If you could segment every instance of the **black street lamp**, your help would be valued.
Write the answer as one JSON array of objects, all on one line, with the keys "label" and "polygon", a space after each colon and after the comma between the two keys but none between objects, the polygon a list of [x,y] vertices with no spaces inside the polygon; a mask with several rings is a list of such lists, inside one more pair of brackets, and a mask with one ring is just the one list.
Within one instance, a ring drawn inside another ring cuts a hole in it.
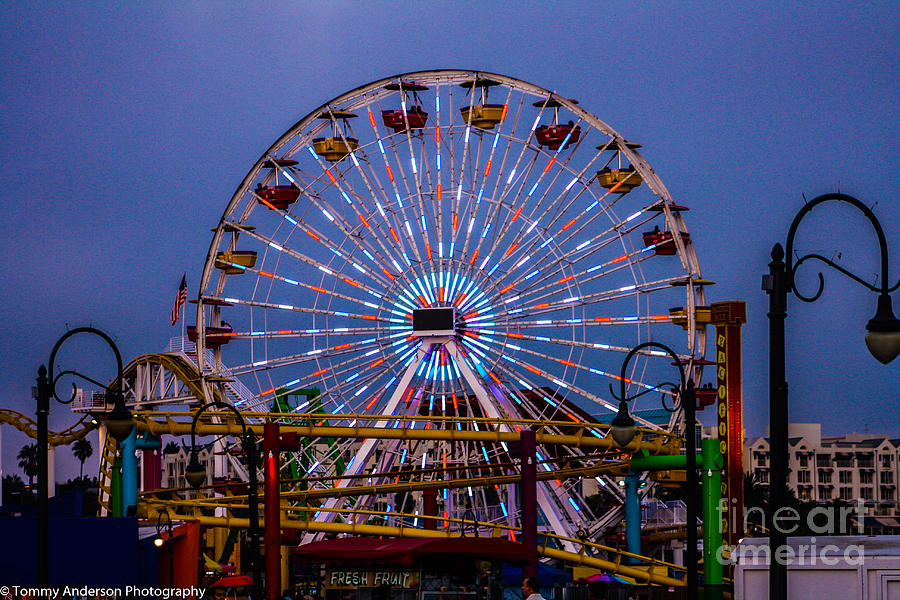
[{"label": "black street lamp", "polygon": [[262,534],[259,523],[257,472],[258,452],[255,438],[252,431],[247,426],[242,414],[232,405],[219,401],[213,401],[204,405],[194,414],[191,430],[191,455],[185,471],[185,478],[192,487],[198,488],[204,483],[207,472],[199,460],[196,442],[196,425],[203,412],[212,407],[228,410],[235,414],[242,429],[242,447],[247,463],[249,489],[248,498],[249,517],[248,540],[250,547],[250,558],[252,570],[252,600],[263,600],[262,587],[262,570],[259,557],[259,547]]},{"label": "black street lamp", "polygon": [[[619,402],[618,413],[611,423],[610,434],[617,445],[623,448],[632,441],[636,433],[636,423],[629,413],[627,402],[647,393],[669,386],[676,394],[685,416],[686,458],[686,487],[687,491],[686,512],[686,554],[685,558],[687,598],[694,600],[697,596],[697,506],[696,490],[699,486],[696,467],[696,408],[695,385],[692,378],[686,378],[685,371],[681,360],[673,350],[664,344],[653,342],[645,342],[631,349],[626,356],[623,363],[620,378],[620,393],[617,397],[610,384],[610,392]],[[674,359],[680,375],[680,385],[666,382],[627,398],[625,390],[628,364],[633,356],[642,350],[651,347],[661,349]],[[677,406],[670,409],[663,403],[663,407],[674,412]]]},{"label": "black street lamp", "polygon": [[[121,355],[116,345],[108,335],[101,331],[91,327],[81,327],[69,331],[59,338],[53,348],[48,362],[49,368],[42,364],[38,370],[36,394],[37,409],[38,483],[37,574],[39,587],[49,587],[49,509],[48,458],[48,420],[51,397],[63,404],[70,404],[75,398],[75,387],[73,382],[73,394],[66,400],[60,399],[56,392],[57,381],[64,375],[72,375],[106,388],[107,401],[111,397],[114,403],[114,408],[106,419],[108,431],[118,442],[128,437],[134,424],[130,412],[125,405],[122,388],[123,382],[123,369]],[[117,375],[111,386],[100,382],[73,370],[65,370],[54,376],[54,366],[57,353],[64,342],[78,333],[87,333],[99,336],[110,346],[115,356],[117,368]],[[112,424],[108,418],[113,417]]]},{"label": "black street lamp", "polygon": [[[818,197],[805,205],[795,217],[789,229],[785,248],[779,242],[772,248],[769,274],[763,277],[762,287],[770,297],[769,319],[770,337],[770,498],[767,518],[770,529],[770,548],[773,558],[770,562],[769,600],[787,600],[787,565],[774,559],[779,549],[786,546],[787,534],[774,525],[774,513],[787,505],[789,452],[788,447],[788,386],[785,373],[785,336],[784,323],[787,313],[787,295],[792,292],[803,302],[812,302],[819,298],[824,288],[823,274],[818,274],[819,285],[814,295],[805,297],[796,287],[794,276],[799,266],[808,260],[817,260],[837,270],[868,289],[879,294],[875,316],[867,324],[866,343],[872,355],[883,364],[891,362],[900,352],[900,323],[893,313],[890,294],[900,286],[900,282],[889,288],[888,259],[887,246],[882,227],[870,209],[857,199],[841,193],[830,193]],[[838,201],[848,203],[863,212],[875,229],[879,243],[881,263],[880,287],[872,285],[821,255],[809,254],[793,262],[793,244],[796,231],[801,221],[813,208],[827,201]]]},{"label": "black street lamp", "polygon": [[[174,588],[174,550],[173,527],[171,518],[167,509],[163,508],[157,513],[157,519],[156,528],[157,536],[153,544],[161,548],[164,542],[161,535],[164,525],[167,528],[169,547],[169,589]],[[162,520],[163,515],[166,522],[163,526]]]}]

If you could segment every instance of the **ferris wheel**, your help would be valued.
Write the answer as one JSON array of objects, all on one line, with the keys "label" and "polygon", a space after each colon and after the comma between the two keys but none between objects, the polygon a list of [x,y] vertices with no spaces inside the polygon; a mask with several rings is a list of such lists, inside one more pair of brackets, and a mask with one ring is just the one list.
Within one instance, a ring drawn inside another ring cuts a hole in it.
[{"label": "ferris wheel", "polygon": [[[461,417],[453,423],[426,426],[465,428],[491,427],[479,418],[579,421],[615,415],[616,407],[607,387],[617,379],[626,352],[643,341],[664,341],[688,361],[702,361],[705,340],[697,309],[705,304],[701,272],[682,212],[638,148],[573,100],[517,79],[484,72],[454,70],[409,73],[364,85],[321,105],[291,127],[254,164],[227,205],[214,234],[202,274],[196,328],[190,328],[205,386],[232,380],[243,392],[232,400],[241,411],[320,413],[332,424],[355,424],[358,415]],[[296,463],[308,475],[352,475],[434,465],[460,469],[509,460],[506,444],[407,443],[367,440],[316,445]],[[542,483],[537,497],[547,527],[569,536],[597,521],[574,483]],[[465,508],[480,510],[482,519],[516,520],[505,492],[469,490],[442,495],[444,515]],[[672,368],[665,354],[651,351],[637,356],[627,381],[638,389],[653,389],[657,369]],[[679,414],[642,418],[641,399],[634,408],[639,425],[666,430],[675,428]],[[559,456],[539,455],[543,469],[552,470]],[[400,497],[382,508],[400,510]],[[383,420],[377,426],[398,427],[397,421]]]}]

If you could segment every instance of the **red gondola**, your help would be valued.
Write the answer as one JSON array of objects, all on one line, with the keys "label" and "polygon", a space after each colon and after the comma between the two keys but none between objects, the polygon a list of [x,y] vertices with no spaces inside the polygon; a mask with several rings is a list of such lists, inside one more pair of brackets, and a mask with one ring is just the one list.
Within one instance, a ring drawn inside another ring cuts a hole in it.
[{"label": "red gondola", "polygon": [[258,184],[255,190],[258,202],[267,206],[282,210],[286,209],[297,200],[300,194],[300,190],[292,185],[263,186],[262,184]]},{"label": "red gondola", "polygon": [[[210,348],[214,348],[228,343],[232,336],[233,330],[230,324],[223,322],[221,327],[206,327],[206,347]],[[197,342],[197,335],[196,326],[186,326],[188,339],[192,342]]]},{"label": "red gondola", "polygon": [[[672,233],[668,231],[661,231],[658,226],[651,231],[643,232],[643,240],[646,247],[657,245],[654,249],[656,255],[674,255],[678,252],[674,243]],[[681,233],[682,241],[686,244],[690,242],[690,235],[687,233]]]},{"label": "red gondola", "polygon": [[715,403],[717,398],[717,390],[711,384],[707,384],[704,386],[696,389],[695,392],[697,403],[697,409],[700,410]]},{"label": "red gondola", "polygon": [[576,142],[580,139],[581,127],[576,125],[575,127],[571,121],[569,123],[556,125],[542,125],[535,130],[535,136],[539,145],[544,146],[551,150],[556,150],[565,142],[563,149]]},{"label": "red gondola", "polygon": [[424,128],[428,118],[428,113],[418,106],[413,106],[409,110],[405,111],[399,109],[395,110],[382,110],[382,118],[385,125],[393,129],[396,134],[407,130],[407,122],[410,129],[419,129]]}]

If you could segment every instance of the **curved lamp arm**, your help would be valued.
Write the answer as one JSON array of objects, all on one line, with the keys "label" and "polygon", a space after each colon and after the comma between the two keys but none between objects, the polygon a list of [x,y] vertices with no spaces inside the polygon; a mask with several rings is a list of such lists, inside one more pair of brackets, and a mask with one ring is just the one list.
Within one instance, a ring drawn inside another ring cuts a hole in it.
[{"label": "curved lamp arm", "polygon": [[[59,402],[65,404],[71,403],[75,397],[74,382],[72,396],[67,400],[60,399],[56,392],[56,384],[63,375],[71,374],[103,387],[112,398],[114,405],[113,409],[105,418],[108,432],[115,439],[120,442],[127,438],[133,428],[132,414],[125,405],[124,401],[123,380],[123,364],[120,352],[114,341],[105,333],[93,327],[80,327],[65,333],[62,337],[58,339],[51,352],[49,363],[49,368],[46,372],[48,389],[45,393],[53,397]],[[54,366],[57,353],[65,342],[75,334],[86,333],[98,336],[104,340],[113,351],[116,362],[116,378],[111,386],[102,383],[73,370],[63,371],[54,377]],[[39,376],[45,374],[43,365],[39,371]]]},{"label": "curved lamp arm", "polygon": [[[824,263],[852,279],[870,290],[886,295],[900,287],[900,278],[895,285],[889,287],[888,250],[883,228],[870,208],[854,197],[840,193],[830,193],[819,196],[808,203],[797,213],[789,229],[785,249],[785,264],[789,279],[788,288],[800,299],[807,302],[812,302],[820,296],[824,287],[824,279],[822,272],[818,273],[819,286],[815,294],[810,297],[804,296],[797,290],[794,280],[794,275],[798,267],[807,260],[817,260]],[[794,238],[799,225],[803,218],[817,206],[827,201],[837,201],[844,202],[859,209],[871,223],[876,233],[879,245],[881,272],[880,277],[881,285],[877,287],[872,285],[830,260],[816,254],[811,254],[802,257],[793,265]]]},{"label": "curved lamp arm", "polygon": [[205,478],[206,473],[199,461],[196,440],[196,426],[201,415],[208,409],[212,407],[228,410],[234,413],[240,423],[242,430],[241,436],[246,451],[249,451],[249,444],[253,442],[250,437],[252,433],[247,427],[246,423],[243,416],[236,408],[231,405],[221,401],[212,401],[200,407],[193,417],[191,428],[191,453],[188,465],[185,471],[185,477],[191,486],[197,488],[201,486]]},{"label": "curved lamp arm", "polygon": [[117,365],[117,376],[115,382],[115,391],[122,393],[123,365],[121,355],[114,341],[105,333],[92,327],[80,327],[67,332],[56,343],[51,352],[48,371],[48,378],[51,383],[51,393],[59,402],[68,403],[60,400],[55,391],[55,386],[58,379],[64,374],[69,373],[77,375],[87,380],[102,386],[109,391],[109,386],[95,381],[74,371],[64,371],[54,378],[53,372],[56,355],[63,343],[74,335],[81,333],[88,333],[96,335],[102,338],[110,347],[113,351]]},{"label": "curved lamp arm", "polygon": [[[634,420],[628,412],[627,402],[651,391],[659,389],[665,385],[677,387],[668,382],[661,384],[630,397],[626,395],[627,368],[631,358],[645,348],[658,348],[673,358],[679,370],[680,380],[680,386],[677,385],[679,402],[683,403],[688,400],[687,396],[693,399],[693,394],[688,394],[684,392],[693,390],[693,379],[686,381],[685,371],[681,360],[671,348],[663,344],[651,341],[640,344],[629,351],[624,360],[620,377],[620,395],[616,396],[610,385],[610,391],[613,397],[619,400],[618,413],[611,423],[610,435],[618,446],[625,447],[633,440],[636,432],[636,425]],[[664,408],[669,409],[663,403]],[[671,412],[675,411],[674,406]]]},{"label": "curved lamp arm", "polygon": [[172,521],[168,511],[166,508],[163,508],[157,512],[157,522],[156,526],[157,536],[161,535],[162,529],[163,527],[162,518],[164,514],[166,518],[166,527],[168,530],[171,538],[171,534],[173,527]]},{"label": "curved lamp arm", "polygon": [[[803,294],[795,286],[795,274],[800,265],[809,260],[816,260],[833,268],[869,290],[879,293],[876,314],[867,324],[866,343],[870,352],[876,359],[885,364],[891,362],[900,352],[900,321],[894,316],[890,294],[900,287],[900,278],[894,286],[889,285],[889,275],[888,250],[885,236],[882,228],[871,209],[855,198],[841,193],[831,193],[817,197],[802,208],[795,217],[789,229],[784,253],[785,267],[785,289],[782,294],[792,292],[803,302],[812,302],[820,297],[824,289],[824,278],[821,272],[817,273],[818,287],[810,297]],[[855,207],[862,212],[872,225],[878,238],[881,265],[880,286],[870,284],[841,266],[818,254],[805,255],[793,263],[793,247],[795,235],[801,221],[813,208],[827,201],[840,201]],[[782,250],[777,243],[773,249],[772,256],[776,263],[780,260]]]},{"label": "curved lamp arm", "polygon": [[[615,398],[621,402],[626,402],[631,400],[652,390],[648,390],[631,397],[626,397],[625,387],[626,383],[627,367],[632,357],[643,349],[651,347],[657,348],[665,352],[673,358],[679,370],[680,378],[680,385],[679,390],[685,389],[686,385],[686,380],[685,373],[681,360],[671,348],[661,343],[651,341],[639,344],[630,350],[626,356],[623,363],[620,376],[620,396]],[[655,389],[659,389],[663,385],[672,385],[667,382],[655,387]]]},{"label": "curved lamp arm", "polygon": [[193,417],[191,429],[191,440],[192,454],[196,452],[196,426],[200,416],[208,409],[212,407],[223,408],[234,413],[237,417],[242,429],[242,437],[246,436],[248,431],[245,420],[240,412],[231,405],[220,401],[212,401],[200,407]]}]

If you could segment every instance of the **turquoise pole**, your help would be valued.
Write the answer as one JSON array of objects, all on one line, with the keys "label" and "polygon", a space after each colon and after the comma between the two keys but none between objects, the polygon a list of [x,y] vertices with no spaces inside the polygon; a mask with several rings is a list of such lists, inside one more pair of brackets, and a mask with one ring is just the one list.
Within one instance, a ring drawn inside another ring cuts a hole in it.
[{"label": "turquoise pole", "polygon": [[129,507],[136,506],[138,485],[137,476],[136,439],[136,434],[137,428],[135,427],[124,441],[122,445],[122,504],[123,516],[127,515]]},{"label": "turquoise pole", "polygon": [[[629,553],[641,555],[641,526],[640,501],[638,493],[639,481],[639,474],[633,471],[629,471],[625,479],[625,509],[626,531],[626,549]],[[635,558],[626,557],[626,562],[631,563],[637,562]]]}]

